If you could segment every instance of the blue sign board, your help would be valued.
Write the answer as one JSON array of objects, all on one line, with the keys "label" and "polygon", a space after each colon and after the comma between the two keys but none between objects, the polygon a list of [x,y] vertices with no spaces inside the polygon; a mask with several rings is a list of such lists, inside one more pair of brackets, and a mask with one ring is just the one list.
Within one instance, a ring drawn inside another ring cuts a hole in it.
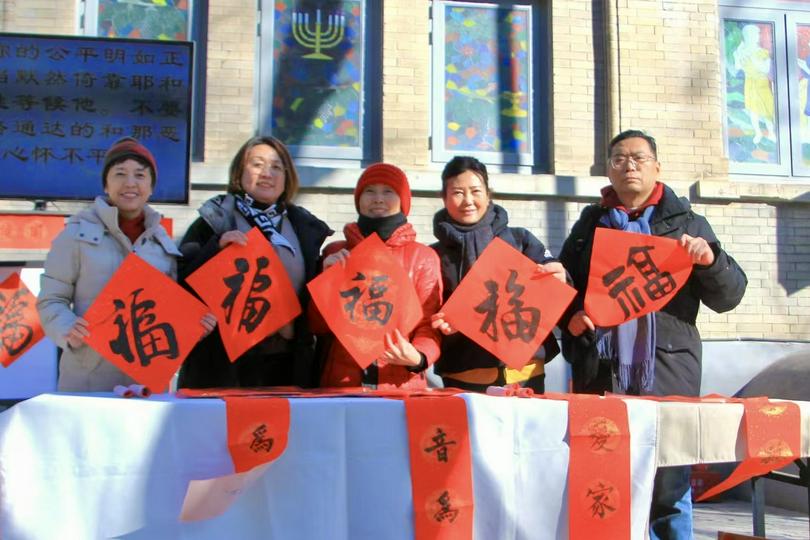
[{"label": "blue sign board", "polygon": [[74,37],[0,33],[0,198],[53,199],[92,199],[103,192],[101,175],[104,152],[114,142],[124,136],[136,137],[154,154],[158,168],[157,181],[151,202],[188,203],[193,43],[184,42]]}]

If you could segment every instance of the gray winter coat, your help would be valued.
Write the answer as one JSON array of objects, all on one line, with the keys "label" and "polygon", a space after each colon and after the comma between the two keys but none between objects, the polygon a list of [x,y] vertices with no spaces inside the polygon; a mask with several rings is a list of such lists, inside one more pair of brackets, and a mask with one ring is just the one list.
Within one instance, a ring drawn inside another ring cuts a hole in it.
[{"label": "gray winter coat", "polygon": [[145,207],[145,231],[133,244],[119,228],[117,208],[108,204],[105,198],[98,196],[91,205],[68,219],[65,229],[57,236],[46,259],[37,306],[45,334],[63,350],[60,362],[58,385],[59,391],[111,391],[116,384],[132,384],[132,380],[112,364],[106,361],[86,344],[75,349],[67,345],[65,337],[78,316],[82,316],[127,256],[133,251],[147,262],[171,278],[176,280],[177,266],[176,259],[181,253],[160,223],[161,216],[149,206]]}]

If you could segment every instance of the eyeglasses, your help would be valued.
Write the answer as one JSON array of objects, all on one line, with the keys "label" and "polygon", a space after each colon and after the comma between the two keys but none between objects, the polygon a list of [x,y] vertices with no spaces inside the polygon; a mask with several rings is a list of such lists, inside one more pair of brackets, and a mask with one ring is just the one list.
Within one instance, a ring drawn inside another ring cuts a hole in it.
[{"label": "eyeglasses", "polygon": [[644,154],[636,154],[634,155],[616,155],[609,158],[609,162],[612,168],[619,170],[625,168],[628,162],[632,162],[635,167],[637,168],[646,163],[656,160],[655,156]]},{"label": "eyeglasses", "polygon": [[268,169],[272,175],[278,176],[285,173],[285,169],[283,165],[279,163],[266,163],[262,161],[253,161],[255,162],[250,162],[246,165],[253,169],[261,171]]}]

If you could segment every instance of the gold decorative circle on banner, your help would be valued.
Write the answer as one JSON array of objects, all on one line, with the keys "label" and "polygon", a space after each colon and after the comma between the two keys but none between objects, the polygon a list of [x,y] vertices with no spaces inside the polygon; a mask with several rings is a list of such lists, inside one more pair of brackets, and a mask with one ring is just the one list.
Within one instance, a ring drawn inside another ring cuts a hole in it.
[{"label": "gold decorative circle on banner", "polygon": [[770,439],[757,451],[756,455],[763,463],[767,463],[780,460],[794,455],[788,443],[781,439]]},{"label": "gold decorative circle on banner", "polygon": [[786,412],[788,406],[785,404],[778,404],[770,403],[764,406],[759,409],[759,412],[767,416],[780,416]]},{"label": "gold decorative circle on banner", "polygon": [[622,496],[619,489],[612,483],[603,479],[596,479],[587,485],[586,489],[583,493],[581,498],[583,507],[587,515],[593,518],[603,519],[607,519],[611,517],[620,509]]},{"label": "gold decorative circle on banner", "polygon": [[600,454],[605,454],[609,452],[613,452],[618,447],[620,440],[618,436],[620,431],[616,423],[608,418],[601,416],[591,418],[587,423],[585,423],[580,433],[588,437],[591,442],[589,448],[593,453]]}]

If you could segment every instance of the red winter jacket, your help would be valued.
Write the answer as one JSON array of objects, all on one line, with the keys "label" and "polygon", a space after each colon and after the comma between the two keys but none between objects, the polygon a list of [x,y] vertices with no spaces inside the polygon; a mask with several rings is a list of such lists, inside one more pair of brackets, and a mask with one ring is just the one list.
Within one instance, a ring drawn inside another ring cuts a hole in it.
[{"label": "red winter jacket", "polygon": [[[430,316],[439,310],[442,297],[442,283],[438,256],[431,248],[416,241],[416,233],[408,222],[394,231],[385,244],[406,270],[415,288],[423,310],[423,317],[409,336],[410,341],[419,352],[425,355],[429,366],[437,360],[440,350],[440,336],[430,325]],[[360,386],[363,382],[363,371],[337,339],[331,336],[321,378],[321,387]],[[421,389],[426,387],[425,371],[414,373],[403,366],[387,364],[383,361],[377,361],[377,387],[381,389],[389,388]],[[349,223],[344,228],[345,241],[329,243],[323,250],[322,259],[344,248],[351,250],[364,239],[356,223]],[[309,306],[310,329],[315,333],[329,335],[329,329],[313,301]]]}]

